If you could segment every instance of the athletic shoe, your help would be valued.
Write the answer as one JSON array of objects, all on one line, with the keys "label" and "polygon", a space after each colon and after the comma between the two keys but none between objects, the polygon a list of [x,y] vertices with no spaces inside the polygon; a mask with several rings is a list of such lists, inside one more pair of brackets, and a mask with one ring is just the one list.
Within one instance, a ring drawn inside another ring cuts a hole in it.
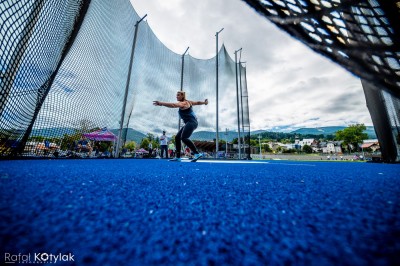
[{"label": "athletic shoe", "polygon": [[196,162],[199,158],[203,157],[203,154],[201,153],[197,153],[199,154],[195,154],[193,160],[192,158],[191,162]]},{"label": "athletic shoe", "polygon": [[170,159],[169,161],[176,162],[181,162],[181,158],[172,158],[174,159]]}]

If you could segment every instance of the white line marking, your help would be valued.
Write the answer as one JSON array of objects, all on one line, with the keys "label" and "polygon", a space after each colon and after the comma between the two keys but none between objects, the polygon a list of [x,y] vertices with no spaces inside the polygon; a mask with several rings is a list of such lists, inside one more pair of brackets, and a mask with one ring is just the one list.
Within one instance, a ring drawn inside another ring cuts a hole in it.
[{"label": "white line marking", "polygon": [[[243,160],[207,160],[201,159],[196,162],[198,163],[216,163],[235,164],[268,164],[272,165],[272,164],[276,165],[280,165],[299,166],[315,166],[313,167],[317,166],[313,164],[309,164],[289,163],[273,163],[266,161],[255,161],[247,160],[249,161]],[[191,162],[190,160],[182,159],[181,163],[187,163]]]}]

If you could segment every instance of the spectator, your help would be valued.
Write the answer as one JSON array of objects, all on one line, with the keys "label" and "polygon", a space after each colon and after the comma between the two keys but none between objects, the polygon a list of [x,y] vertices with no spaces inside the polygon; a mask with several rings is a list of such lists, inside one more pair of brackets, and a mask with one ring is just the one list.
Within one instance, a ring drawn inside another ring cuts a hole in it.
[{"label": "spectator", "polygon": [[160,143],[161,153],[160,157],[163,158],[164,158],[164,150],[165,152],[165,156],[168,160],[168,137],[164,134],[166,134],[166,131],[163,131],[163,133],[160,138]]},{"label": "spectator", "polygon": [[78,142],[77,149],[78,152],[86,151],[88,152],[88,156],[90,157],[93,149],[90,144],[90,143],[83,134],[81,138]]},{"label": "spectator", "polygon": [[168,146],[169,157],[172,158],[175,156],[175,146],[173,142],[171,140],[170,143]]}]

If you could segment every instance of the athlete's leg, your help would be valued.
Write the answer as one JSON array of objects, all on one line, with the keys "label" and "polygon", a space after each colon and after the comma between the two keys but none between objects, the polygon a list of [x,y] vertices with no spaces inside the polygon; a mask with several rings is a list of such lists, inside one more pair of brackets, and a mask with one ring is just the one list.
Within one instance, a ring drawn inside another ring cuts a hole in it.
[{"label": "athlete's leg", "polygon": [[176,154],[175,156],[176,158],[180,158],[181,156],[181,145],[182,137],[182,133],[185,127],[185,126],[181,128],[178,132],[175,137]]},{"label": "athlete's leg", "polygon": [[182,142],[184,142],[190,149],[194,154],[198,154],[199,153],[196,147],[192,141],[189,138],[197,127],[199,123],[195,122],[187,122],[183,128],[181,136]]}]

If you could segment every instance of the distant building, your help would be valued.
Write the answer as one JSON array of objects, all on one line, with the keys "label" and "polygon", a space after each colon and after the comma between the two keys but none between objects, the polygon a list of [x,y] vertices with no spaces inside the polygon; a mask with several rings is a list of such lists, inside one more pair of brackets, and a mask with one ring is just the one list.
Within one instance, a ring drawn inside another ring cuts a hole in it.
[{"label": "distant building", "polygon": [[318,140],[314,139],[305,139],[301,140],[297,139],[296,138],[295,143],[284,144],[279,142],[269,142],[267,143],[271,149],[271,150],[275,152],[279,150],[283,151],[292,149],[295,150],[301,150],[304,146],[305,145],[311,146],[313,152],[317,153],[336,154],[340,154],[342,153],[342,149],[341,147],[342,141],[338,141],[320,142]]},{"label": "distant building", "polygon": [[343,142],[337,141],[331,141],[327,142],[322,142],[320,143],[320,147],[322,151],[322,153],[334,154],[337,153],[342,153],[341,144]]},{"label": "distant building", "polygon": [[369,149],[371,149],[372,152],[375,152],[380,151],[380,146],[378,141],[376,140],[364,140],[364,141],[360,146],[360,148],[364,150]]},{"label": "distant building", "polygon": [[304,145],[312,146],[312,145],[317,143],[318,142],[314,139],[304,139],[298,142],[300,143],[297,144],[301,145],[302,148]]},{"label": "distant building", "polygon": [[318,141],[314,139],[306,139],[300,140],[296,138],[294,144],[289,144],[292,145],[290,148],[288,146],[288,149],[292,149],[302,150],[305,145],[311,146],[314,152],[318,152]]}]

